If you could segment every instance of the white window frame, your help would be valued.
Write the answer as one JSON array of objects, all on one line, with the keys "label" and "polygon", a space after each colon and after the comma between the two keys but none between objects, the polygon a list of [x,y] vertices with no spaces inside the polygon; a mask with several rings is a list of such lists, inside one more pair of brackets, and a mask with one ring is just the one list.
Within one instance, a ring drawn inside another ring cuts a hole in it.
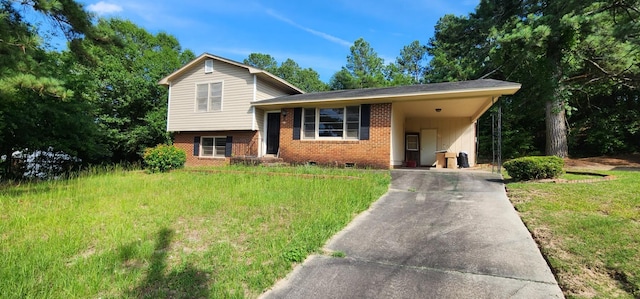
[{"label": "white window frame", "polygon": [[206,59],[204,65],[204,74],[213,73],[214,69],[213,63],[213,59]]},{"label": "white window frame", "polygon": [[[203,82],[195,84],[195,112],[219,112],[223,111],[224,97],[224,81],[213,81],[209,82]],[[199,86],[207,84],[207,106],[205,111],[200,109],[199,101],[200,99],[198,90]],[[211,93],[213,84],[220,84],[220,109],[213,109],[213,102],[212,102],[214,98]]]},{"label": "white window frame", "polygon": [[[317,107],[303,108],[301,116],[301,130],[300,135],[302,140],[360,140],[360,135],[362,111],[360,105],[352,105],[354,106],[324,107]],[[343,113],[342,115],[343,119],[342,136],[340,137],[332,137],[320,136],[319,128],[320,120],[320,109],[343,109]],[[348,137],[347,107],[358,107],[358,122],[357,137]],[[310,137],[306,136],[305,131],[305,112],[312,109],[315,109],[314,128],[314,136]]]},{"label": "white window frame", "polygon": [[409,151],[419,151],[419,135],[417,134],[407,134],[406,137],[406,150]]},{"label": "white window frame", "polygon": [[[226,145],[226,141],[227,137],[225,136],[201,136],[200,139],[199,157],[208,158],[223,158],[225,157]],[[204,149],[205,149],[204,140],[207,139],[213,139],[213,143],[212,154],[210,155],[206,155]],[[220,146],[216,146],[216,143],[218,139],[222,140],[224,145]],[[221,155],[216,153],[217,150],[216,147],[222,147],[222,153]]]}]

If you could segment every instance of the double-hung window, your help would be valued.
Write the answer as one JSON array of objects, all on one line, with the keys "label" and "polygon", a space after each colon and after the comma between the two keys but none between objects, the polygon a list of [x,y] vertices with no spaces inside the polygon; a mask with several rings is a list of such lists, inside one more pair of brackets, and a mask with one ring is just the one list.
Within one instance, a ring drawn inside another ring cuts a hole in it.
[{"label": "double-hung window", "polygon": [[225,157],[226,137],[201,137],[201,147],[200,156],[205,157]]},{"label": "double-hung window", "polygon": [[348,107],[328,108],[305,108],[303,111],[303,139],[358,139],[360,126],[360,106],[346,106]]},{"label": "double-hung window", "polygon": [[196,89],[196,108],[198,112],[218,111],[222,111],[222,82],[216,82],[212,83],[197,84]]}]

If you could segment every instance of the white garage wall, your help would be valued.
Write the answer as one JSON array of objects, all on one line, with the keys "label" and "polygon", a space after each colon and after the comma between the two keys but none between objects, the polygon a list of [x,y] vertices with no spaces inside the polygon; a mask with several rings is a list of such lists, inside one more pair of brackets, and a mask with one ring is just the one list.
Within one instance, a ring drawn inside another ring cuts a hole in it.
[{"label": "white garage wall", "polygon": [[[464,151],[468,153],[470,166],[475,165],[475,126],[469,118],[407,118],[404,124],[404,132],[419,132],[423,129],[437,129],[437,149],[457,153]],[[404,156],[404,152],[402,149],[400,161]],[[394,155],[394,161],[398,157]],[[403,147],[403,140],[400,145]],[[396,135],[395,128],[394,129],[394,135]]]}]

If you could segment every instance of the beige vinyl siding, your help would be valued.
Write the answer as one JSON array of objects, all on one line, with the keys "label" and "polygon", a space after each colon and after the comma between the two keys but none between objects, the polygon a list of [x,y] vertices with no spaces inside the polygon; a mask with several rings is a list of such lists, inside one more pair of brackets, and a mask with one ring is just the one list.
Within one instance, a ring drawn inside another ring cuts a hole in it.
[{"label": "beige vinyl siding", "polygon": [[281,96],[287,95],[290,93],[287,93],[268,83],[263,80],[258,79],[256,95],[256,100],[262,100],[269,99]]},{"label": "beige vinyl siding", "polygon": [[[227,130],[252,130],[253,116],[251,104],[253,97],[253,76],[247,69],[216,60],[213,66],[213,73],[204,74],[204,62],[196,64],[171,83],[168,124],[168,131],[204,131]],[[200,83],[223,82],[223,90],[222,111],[196,112],[196,85]]]},{"label": "beige vinyl siding", "polygon": [[475,165],[475,125],[470,120],[470,118],[407,118],[406,123],[405,132],[419,132],[423,129],[437,129],[437,150],[445,150],[457,153],[464,151],[468,153],[470,165]]}]

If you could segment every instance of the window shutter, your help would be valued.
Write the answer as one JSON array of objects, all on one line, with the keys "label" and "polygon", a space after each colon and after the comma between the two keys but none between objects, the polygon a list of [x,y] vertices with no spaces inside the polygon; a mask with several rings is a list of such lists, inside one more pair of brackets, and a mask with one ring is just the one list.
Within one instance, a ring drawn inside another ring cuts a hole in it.
[{"label": "window shutter", "polygon": [[200,137],[201,136],[196,136],[194,137],[193,146],[193,155],[195,156],[199,156]]},{"label": "window shutter", "polygon": [[302,113],[302,108],[294,108],[294,114],[293,119],[294,117],[293,124],[293,140],[300,140],[301,134]]},{"label": "window shutter", "polygon": [[370,120],[370,104],[362,104],[361,107],[360,129],[360,140],[369,140]]},{"label": "window shutter", "polygon": [[232,136],[228,136],[226,137],[225,152],[225,157],[231,157],[232,153]]}]

